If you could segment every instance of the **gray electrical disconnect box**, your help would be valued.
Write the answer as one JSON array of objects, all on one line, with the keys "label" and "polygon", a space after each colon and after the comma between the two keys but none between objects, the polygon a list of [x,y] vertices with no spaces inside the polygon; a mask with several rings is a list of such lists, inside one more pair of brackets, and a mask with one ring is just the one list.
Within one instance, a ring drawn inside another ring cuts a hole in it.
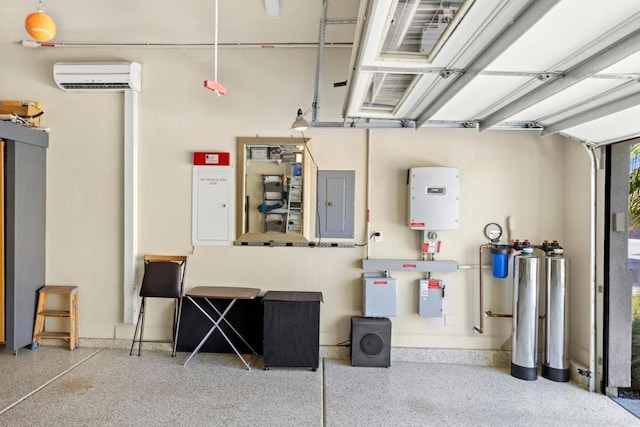
[{"label": "gray electrical disconnect box", "polygon": [[419,315],[423,317],[442,317],[443,300],[444,292],[444,286],[442,280],[432,279],[421,279],[419,282]]},{"label": "gray electrical disconnect box", "polygon": [[396,300],[397,289],[396,284],[396,279],[381,273],[363,273],[363,313],[365,317],[392,317],[397,315]]}]

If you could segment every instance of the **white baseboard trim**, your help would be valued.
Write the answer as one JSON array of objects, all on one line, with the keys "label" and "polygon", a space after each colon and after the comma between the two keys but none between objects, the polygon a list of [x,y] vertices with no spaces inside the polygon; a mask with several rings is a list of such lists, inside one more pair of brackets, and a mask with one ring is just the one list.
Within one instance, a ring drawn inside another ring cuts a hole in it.
[{"label": "white baseboard trim", "polygon": [[[484,366],[509,366],[510,360],[510,352],[498,350],[455,349],[394,347],[391,350],[391,360],[399,362],[443,363],[477,365]],[[78,346],[90,348],[129,349],[131,345],[131,340],[125,339],[106,339],[84,338],[80,337]],[[350,346],[320,346],[320,354],[321,358],[350,359]],[[172,344],[168,342],[144,342],[143,349],[149,350],[172,351]],[[60,340],[42,340],[41,345],[63,345]]]},{"label": "white baseboard trim", "polygon": [[423,348],[409,348],[393,347],[391,353],[391,357],[392,361],[432,363],[461,364],[483,366],[508,367],[510,363],[511,352],[500,350],[470,349]]},{"label": "white baseboard trim", "polygon": [[[392,347],[391,352],[391,362],[438,363],[501,367],[509,367],[511,362],[511,352],[502,350],[466,349],[424,348]],[[92,348],[125,349],[131,349],[131,339],[109,339],[79,338],[79,347]],[[320,346],[320,357],[332,359],[350,359],[350,346]],[[589,378],[578,374],[578,369],[585,370],[589,369],[574,361],[570,361],[571,375],[571,382],[588,390]],[[142,350],[154,350],[172,352],[172,342],[145,342]],[[64,346],[67,342],[51,339],[42,339],[40,345]]]}]

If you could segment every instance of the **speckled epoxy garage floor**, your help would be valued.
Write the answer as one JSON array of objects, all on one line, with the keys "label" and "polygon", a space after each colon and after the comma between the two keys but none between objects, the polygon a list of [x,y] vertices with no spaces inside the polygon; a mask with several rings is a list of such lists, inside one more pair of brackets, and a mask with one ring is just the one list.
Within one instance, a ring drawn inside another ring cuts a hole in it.
[{"label": "speckled epoxy garage floor", "polygon": [[173,359],[167,351],[144,350],[142,357],[129,357],[128,350],[79,348],[71,352],[61,347],[40,346],[36,351],[21,350],[17,356],[5,353],[0,355],[0,426],[148,426],[475,426],[627,426],[640,425],[640,420],[603,395],[589,393],[573,383],[555,383],[542,378],[528,383],[511,377],[506,369],[466,365],[395,362],[390,369],[352,367],[348,360],[324,359],[317,372],[301,369],[276,369],[264,371],[259,359],[251,371],[245,370],[235,355],[200,354],[183,367],[184,353]]}]

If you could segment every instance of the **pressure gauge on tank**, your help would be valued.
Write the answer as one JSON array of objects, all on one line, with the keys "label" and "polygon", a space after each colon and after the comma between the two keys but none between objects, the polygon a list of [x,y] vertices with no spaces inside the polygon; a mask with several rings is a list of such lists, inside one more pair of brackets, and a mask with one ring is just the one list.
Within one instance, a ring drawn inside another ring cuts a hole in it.
[{"label": "pressure gauge on tank", "polygon": [[488,239],[493,243],[499,242],[503,232],[502,228],[499,224],[495,223],[490,223],[485,226],[484,231],[484,236]]}]

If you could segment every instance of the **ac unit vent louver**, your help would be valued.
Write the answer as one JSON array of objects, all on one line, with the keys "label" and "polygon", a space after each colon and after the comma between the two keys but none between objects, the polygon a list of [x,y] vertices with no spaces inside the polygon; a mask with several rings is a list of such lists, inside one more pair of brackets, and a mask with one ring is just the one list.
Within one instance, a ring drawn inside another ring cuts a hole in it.
[{"label": "ac unit vent louver", "polygon": [[65,89],[94,89],[98,90],[103,89],[113,89],[124,90],[131,89],[130,85],[123,83],[82,83],[78,84],[74,83],[62,83],[61,86]]}]

